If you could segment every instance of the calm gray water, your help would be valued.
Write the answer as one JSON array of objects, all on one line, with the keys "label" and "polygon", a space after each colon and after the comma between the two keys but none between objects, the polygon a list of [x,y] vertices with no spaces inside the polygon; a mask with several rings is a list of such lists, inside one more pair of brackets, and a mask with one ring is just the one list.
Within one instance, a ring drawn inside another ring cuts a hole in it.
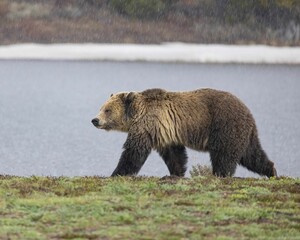
[{"label": "calm gray water", "polygon": [[[300,176],[300,67],[296,66],[272,65],[223,65],[140,63],[49,61],[0,61],[0,174],[7,174],[27,176],[32,175],[71,176],[94,175],[109,176],[117,164],[126,137],[124,133],[102,131],[93,127],[90,121],[96,114],[99,108],[112,93],[123,91],[138,91],[156,87],[179,91],[208,87],[230,91],[242,99],[251,110],[256,120],[263,148],[274,162],[280,175]],[[167,168],[156,152],[150,155],[139,175],[163,176],[168,174]],[[189,171],[194,164],[210,164],[208,154],[188,150],[189,158]],[[239,166],[236,176],[257,176]]]}]

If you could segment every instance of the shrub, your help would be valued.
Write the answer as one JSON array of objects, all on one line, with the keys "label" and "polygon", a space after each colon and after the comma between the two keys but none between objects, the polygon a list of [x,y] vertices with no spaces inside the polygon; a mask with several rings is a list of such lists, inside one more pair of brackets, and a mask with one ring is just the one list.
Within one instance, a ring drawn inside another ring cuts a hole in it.
[{"label": "shrub", "polygon": [[139,18],[155,18],[164,14],[170,6],[171,6],[172,2],[171,0],[111,0],[109,3],[112,8],[122,14],[124,14],[130,17]]},{"label": "shrub", "polygon": [[210,176],[214,175],[212,173],[212,168],[210,166],[204,165],[203,166],[198,164],[199,165],[192,166],[192,171],[191,169],[190,173],[192,177],[201,176]]},{"label": "shrub", "polygon": [[251,0],[247,1],[233,0],[215,0],[214,3],[217,15],[227,22],[233,23],[238,22],[248,22],[252,20],[255,24],[257,22],[269,25],[281,25],[288,22],[292,19],[296,19],[299,20],[300,8],[299,0]]},{"label": "shrub", "polygon": [[5,18],[9,11],[9,4],[5,1],[1,2],[0,3],[0,19],[3,18]]}]

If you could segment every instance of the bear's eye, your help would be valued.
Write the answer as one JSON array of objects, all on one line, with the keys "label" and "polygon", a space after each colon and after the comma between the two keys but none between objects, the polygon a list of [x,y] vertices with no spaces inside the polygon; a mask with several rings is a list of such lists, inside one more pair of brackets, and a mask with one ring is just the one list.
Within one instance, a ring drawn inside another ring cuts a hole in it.
[{"label": "bear's eye", "polygon": [[111,112],[111,110],[109,109],[105,109],[105,111],[104,111],[106,114]]}]

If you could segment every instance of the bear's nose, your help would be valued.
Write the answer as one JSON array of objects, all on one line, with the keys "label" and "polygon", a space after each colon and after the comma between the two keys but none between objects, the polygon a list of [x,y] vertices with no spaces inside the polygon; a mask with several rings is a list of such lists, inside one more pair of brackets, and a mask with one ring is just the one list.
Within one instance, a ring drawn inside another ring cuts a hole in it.
[{"label": "bear's nose", "polygon": [[93,118],[95,119],[92,119],[91,123],[92,121],[93,125],[97,127],[98,125],[99,127],[99,119],[98,118]]}]

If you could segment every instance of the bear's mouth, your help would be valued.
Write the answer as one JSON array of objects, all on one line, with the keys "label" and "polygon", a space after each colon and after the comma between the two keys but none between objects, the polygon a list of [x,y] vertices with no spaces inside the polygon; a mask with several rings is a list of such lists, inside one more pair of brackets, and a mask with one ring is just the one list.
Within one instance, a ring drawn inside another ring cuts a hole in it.
[{"label": "bear's mouth", "polygon": [[104,130],[108,130],[107,131],[112,129],[110,126],[106,125],[99,125],[97,128]]}]

